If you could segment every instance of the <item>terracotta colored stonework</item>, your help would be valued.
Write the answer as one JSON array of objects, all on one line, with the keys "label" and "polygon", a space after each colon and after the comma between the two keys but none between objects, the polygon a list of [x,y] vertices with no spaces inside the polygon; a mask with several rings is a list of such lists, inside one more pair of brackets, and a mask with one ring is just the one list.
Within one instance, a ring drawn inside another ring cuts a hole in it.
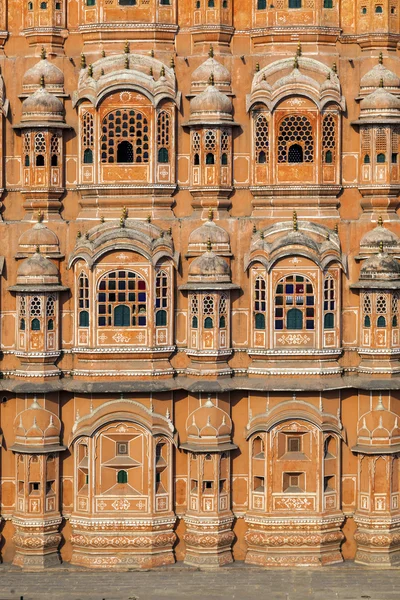
[{"label": "terracotta colored stonework", "polygon": [[91,568],[147,568],[179,562],[212,569],[239,560],[268,567],[323,566],[353,558],[360,564],[391,566],[400,562],[400,228],[398,214],[400,183],[400,15],[397,0],[274,0],[247,0],[238,6],[227,0],[86,0],[82,2],[6,0],[0,4],[0,174],[1,206],[0,511],[3,559],[27,569],[52,567],[62,561]]}]

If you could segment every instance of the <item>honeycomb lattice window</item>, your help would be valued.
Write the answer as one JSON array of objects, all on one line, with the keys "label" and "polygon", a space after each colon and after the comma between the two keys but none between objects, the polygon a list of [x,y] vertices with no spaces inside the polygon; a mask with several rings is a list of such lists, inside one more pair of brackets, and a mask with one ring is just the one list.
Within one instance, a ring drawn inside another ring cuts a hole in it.
[{"label": "honeycomb lattice window", "polygon": [[226,315],[227,313],[227,297],[224,293],[223,295],[221,295],[219,302],[219,315]]},{"label": "honeycomb lattice window", "polygon": [[206,295],[203,299],[203,314],[206,315],[213,315],[214,313],[214,298],[211,296]]},{"label": "honeycomb lattice window", "polygon": [[170,146],[170,116],[168,112],[163,110],[159,112],[157,119],[157,137],[158,159],[159,162],[169,162]]},{"label": "honeycomb lattice window", "polygon": [[101,149],[101,163],[149,163],[149,128],[147,119],[141,112],[131,109],[118,109],[107,114],[103,120],[102,126]]},{"label": "honeycomb lattice window", "polygon": [[46,151],[46,141],[43,133],[38,131],[35,135],[34,141],[35,153],[36,154],[44,155]]},{"label": "honeycomb lattice window", "polygon": [[229,134],[227,131],[223,130],[221,134],[221,151],[224,152],[228,152],[229,148]]},{"label": "honeycomb lattice window", "polygon": [[269,126],[268,121],[265,115],[261,114],[256,117],[255,122],[255,139],[256,161],[258,163],[265,163],[269,161]]},{"label": "honeycomb lattice window", "polygon": [[299,330],[303,329],[310,330],[314,330],[315,326],[315,297],[313,285],[309,279],[301,275],[288,275],[279,281],[276,287],[275,296],[275,329],[280,330],[284,329],[291,330]]},{"label": "honeycomb lattice window", "polygon": [[98,286],[97,300],[98,316],[98,326],[127,327],[146,326],[147,322],[147,289],[146,282],[141,276],[134,272],[125,270],[110,272],[100,279]]},{"label": "honeycomb lattice window", "polygon": [[31,140],[30,135],[31,134],[27,133],[23,135],[23,142],[24,154],[29,156],[31,149]]},{"label": "honeycomb lattice window", "polygon": [[382,152],[386,152],[387,150],[387,137],[386,130],[382,128],[378,128],[376,131],[376,145],[375,143],[377,153]]},{"label": "honeycomb lattice window", "polygon": [[372,311],[372,306],[371,295],[369,294],[364,294],[363,301],[363,311],[364,315],[371,315]]},{"label": "honeycomb lattice window", "polygon": [[46,316],[49,317],[54,317],[55,315],[55,298],[54,296],[50,296],[47,298],[46,307]]},{"label": "honeycomb lattice window", "polygon": [[84,112],[82,116],[81,142],[82,146],[82,154],[84,163],[93,163],[94,138],[94,122],[93,115],[88,112]]},{"label": "honeycomb lattice window", "polygon": [[216,137],[216,132],[213,130],[206,130],[205,135],[205,149],[208,151],[216,151],[217,140]]},{"label": "honeycomb lattice window", "polygon": [[30,309],[29,309],[31,318],[32,317],[36,317],[41,316],[42,312],[42,302],[41,298],[35,296],[35,297],[31,298],[30,303]]},{"label": "honeycomb lattice window", "polygon": [[191,314],[194,315],[198,315],[199,309],[198,297],[197,294],[193,294],[192,296],[191,294],[191,304],[190,302]]},{"label": "honeycomb lattice window", "polygon": [[193,152],[200,152],[200,137],[199,133],[195,132],[194,131],[192,138],[192,148]]},{"label": "honeycomb lattice window", "polygon": [[26,298],[23,296],[21,296],[19,300],[19,313],[20,317],[26,317]]},{"label": "honeycomb lattice window", "polygon": [[381,294],[377,296],[376,301],[376,310],[377,314],[386,314],[387,312],[387,296],[383,294]]},{"label": "honeycomb lattice window", "polygon": [[336,120],[333,114],[327,114],[323,120],[322,144],[323,150],[323,162],[327,163],[331,162],[335,162],[336,154]]},{"label": "honeycomb lattice window", "polygon": [[299,162],[313,163],[314,159],[314,146],[313,131],[311,123],[308,118],[303,115],[291,115],[283,119],[279,127],[278,146],[278,163]]},{"label": "honeycomb lattice window", "polygon": [[394,127],[392,133],[392,153],[396,154],[399,153],[400,147],[400,128],[398,127]]},{"label": "honeycomb lattice window", "polygon": [[361,131],[361,146],[363,154],[370,154],[371,152],[371,128],[363,128]]},{"label": "honeycomb lattice window", "polygon": [[51,138],[51,154],[54,155],[59,155],[60,153],[60,144],[61,140],[60,136],[56,135],[53,135]]},{"label": "honeycomb lattice window", "polygon": [[392,314],[392,318],[396,324],[396,327],[398,323],[398,319],[399,315],[398,315],[400,303],[399,302],[399,292],[394,292],[392,296],[391,310]]}]

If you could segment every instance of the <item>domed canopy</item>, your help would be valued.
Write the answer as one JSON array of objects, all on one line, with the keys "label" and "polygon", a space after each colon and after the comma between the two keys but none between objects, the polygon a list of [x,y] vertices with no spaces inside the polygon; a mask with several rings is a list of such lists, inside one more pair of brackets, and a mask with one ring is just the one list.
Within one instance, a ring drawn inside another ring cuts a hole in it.
[{"label": "domed canopy", "polygon": [[367,259],[362,266],[361,270],[360,279],[368,279],[387,280],[400,279],[400,265],[398,261],[390,256],[386,253],[381,252]]},{"label": "domed canopy", "polygon": [[363,98],[360,103],[360,119],[352,124],[374,123],[391,122],[391,121],[400,122],[400,99],[398,98],[383,87],[381,82],[381,86],[372,93]]},{"label": "domed canopy", "polygon": [[361,451],[367,454],[378,453],[380,449],[386,448],[390,452],[399,451],[400,447],[400,431],[399,416],[384,408],[381,397],[375,409],[368,412],[359,419],[357,429],[357,444],[353,451]]},{"label": "domed canopy", "polygon": [[223,228],[219,226],[211,219],[191,232],[188,244],[188,256],[195,255],[204,253],[207,249],[208,242],[211,242],[212,247],[218,254],[229,255],[231,254],[230,243],[230,236]]},{"label": "domed canopy", "polygon": [[41,81],[41,87],[23,101],[22,106],[22,114],[21,123],[14,125],[13,129],[20,129],[32,127],[46,127],[69,128],[71,127],[65,124],[64,119],[64,109],[62,101],[54,95],[50,93],[45,87],[44,79],[42,76]]},{"label": "domed canopy", "polygon": [[69,288],[59,285],[59,271],[55,264],[38,252],[36,252],[33,256],[23,261],[17,271],[17,285],[9,287],[9,291],[13,291],[64,291]]},{"label": "domed canopy", "polygon": [[209,396],[207,401],[201,406],[192,412],[189,416],[186,423],[187,439],[187,443],[181,444],[180,448],[196,451],[220,451],[233,449],[237,447],[231,443],[232,421],[227,413],[213,403]]},{"label": "domed canopy", "polygon": [[11,449],[15,451],[28,452],[29,450],[39,452],[44,450],[48,452],[52,451],[63,450],[64,448],[60,446],[60,440],[61,424],[60,419],[56,415],[42,407],[35,397],[33,401],[29,407],[18,414],[14,420],[15,442]]},{"label": "domed canopy", "polygon": [[211,79],[211,82],[204,91],[190,101],[190,117],[188,125],[203,124],[233,124],[232,113],[233,108],[231,99],[216,88]]},{"label": "domed canopy", "polygon": [[214,58],[212,53],[212,55],[203,63],[193,71],[192,76],[191,92],[195,94],[204,91],[210,81],[210,77],[212,77],[214,81],[214,85],[222,92],[231,93],[231,76],[229,70]]},{"label": "domed canopy", "polygon": [[189,268],[189,273],[188,280],[191,282],[197,281],[200,283],[230,283],[231,278],[230,275],[230,269],[228,264],[224,259],[217,255],[210,249],[202,255],[194,259]]},{"label": "domed canopy", "polygon": [[20,236],[19,241],[20,255],[32,254],[39,248],[40,252],[56,256],[60,256],[59,251],[59,240],[56,234],[42,223],[38,222],[31,228],[26,231]]},{"label": "domed canopy", "polygon": [[360,251],[367,253],[372,250],[375,252],[382,244],[384,249],[400,249],[400,239],[395,233],[387,229],[380,223],[379,223],[377,227],[365,234],[360,241]]},{"label": "domed canopy", "polygon": [[376,65],[361,78],[360,87],[361,85],[361,91],[365,91],[378,88],[381,84],[381,80],[385,88],[400,88],[400,79],[395,73],[391,71],[380,62],[380,63]]},{"label": "domed canopy", "polygon": [[44,78],[47,91],[57,94],[64,94],[64,77],[63,72],[55,65],[43,57],[39,62],[25,72],[22,82],[22,88],[24,93],[33,93],[41,84],[42,77]]}]

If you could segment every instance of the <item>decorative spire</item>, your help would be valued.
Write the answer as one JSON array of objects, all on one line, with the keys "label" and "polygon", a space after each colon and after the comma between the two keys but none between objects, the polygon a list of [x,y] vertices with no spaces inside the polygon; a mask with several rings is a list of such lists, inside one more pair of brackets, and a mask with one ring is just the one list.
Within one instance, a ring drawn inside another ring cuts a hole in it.
[{"label": "decorative spire", "polygon": [[331,72],[329,71],[327,75],[327,80],[331,80]]},{"label": "decorative spire", "polygon": [[382,401],[382,394],[383,393],[379,392],[378,401],[376,408],[377,411],[384,411],[385,409],[385,408]]},{"label": "decorative spire", "polygon": [[125,219],[127,219],[128,215],[128,212],[126,207],[125,205],[122,209],[122,217]]},{"label": "decorative spire", "polygon": [[102,215],[100,218],[100,222],[103,223],[105,222],[105,217]]},{"label": "decorative spire", "polygon": [[105,58],[106,57],[106,53],[104,49],[103,49],[101,53],[102,57]]},{"label": "decorative spire", "polygon": [[260,65],[257,61],[255,68],[256,72],[259,72],[260,70]]},{"label": "decorative spire", "polygon": [[129,58],[127,55],[124,62],[124,65],[125,69],[129,69],[130,65],[129,64]]},{"label": "decorative spire", "polygon": [[130,52],[130,45],[128,40],[126,40],[124,46],[124,52],[125,54],[129,54]]},{"label": "decorative spire", "polygon": [[208,84],[209,85],[214,86],[214,76],[212,72],[209,77]]},{"label": "decorative spire", "polygon": [[36,253],[40,254],[40,248],[38,244],[36,247]]},{"label": "decorative spire", "polygon": [[154,57],[154,49],[151,49],[150,55],[152,56],[150,57]]},{"label": "decorative spire", "polygon": [[89,77],[93,77],[93,65],[91,64],[89,64],[88,69],[88,75]]},{"label": "decorative spire", "polygon": [[253,234],[256,234],[257,230],[257,228],[255,224],[253,224]]},{"label": "decorative spire", "polygon": [[337,236],[338,234],[338,229],[339,231],[338,224],[337,222],[334,227],[334,231]]},{"label": "decorative spire", "polygon": [[298,231],[298,225],[297,216],[297,212],[295,211],[293,211],[292,222],[293,220],[293,231]]},{"label": "decorative spire", "polygon": [[211,44],[209,50],[208,54],[210,58],[213,58],[214,56],[214,52],[213,47]]},{"label": "decorative spire", "polygon": [[383,220],[382,215],[379,215],[378,220],[378,226],[382,227],[383,225]]},{"label": "decorative spire", "polygon": [[299,65],[298,58],[297,54],[294,59],[293,67],[294,69],[298,69]]},{"label": "decorative spire", "polygon": [[78,230],[77,235],[77,239],[81,238],[82,234],[81,231]]},{"label": "decorative spire", "polygon": [[300,57],[302,54],[302,48],[301,43],[299,40],[296,53],[297,57]]},{"label": "decorative spire", "polygon": [[206,401],[204,406],[208,407],[212,407],[214,406],[211,399],[211,394],[208,394],[207,401]]},{"label": "decorative spire", "polygon": [[160,77],[165,77],[165,70],[164,66],[162,66],[160,72]]},{"label": "decorative spire", "polygon": [[43,221],[43,212],[39,209],[37,213],[37,222],[40,223]]},{"label": "decorative spire", "polygon": [[104,76],[104,72],[105,74],[104,69],[105,68],[101,68],[100,75],[100,76]]},{"label": "decorative spire", "polygon": [[45,87],[45,81],[43,73],[40,78],[40,87],[43,88]]},{"label": "decorative spire", "polygon": [[170,68],[175,69],[175,63],[173,55],[170,60]]},{"label": "decorative spire", "polygon": [[42,46],[41,51],[40,57],[42,60],[46,59],[46,51],[44,47],[45,46]]},{"label": "decorative spire", "polygon": [[211,240],[212,239],[208,238],[207,243],[207,251],[210,252],[212,251],[212,245]]},{"label": "decorative spire", "polygon": [[332,66],[332,70],[336,75],[337,71],[337,65],[335,61]]},{"label": "decorative spire", "polygon": [[151,66],[149,70],[149,74],[152,78],[153,76],[153,69]]},{"label": "decorative spire", "polygon": [[81,57],[81,69],[85,69],[86,67],[86,58],[84,54],[82,52]]},{"label": "decorative spire", "polygon": [[124,228],[125,226],[125,220],[122,215],[120,218],[120,228]]},{"label": "decorative spire", "polygon": [[209,208],[208,215],[208,219],[209,221],[213,221],[213,209],[211,208]]},{"label": "decorative spire", "polygon": [[172,227],[169,227],[168,232],[169,236],[172,236]]},{"label": "decorative spire", "polygon": [[380,254],[383,254],[384,250],[384,244],[382,240],[379,243],[379,250]]},{"label": "decorative spire", "polygon": [[264,232],[262,231],[260,231],[260,237],[263,241],[264,237]]},{"label": "decorative spire", "polygon": [[384,82],[383,78],[380,78],[379,86],[380,88],[384,88]]},{"label": "decorative spire", "polygon": [[382,65],[383,63],[383,54],[381,51],[379,55],[378,63]]},{"label": "decorative spire", "polygon": [[151,223],[151,216],[150,213],[147,217],[147,219],[146,219],[148,223]]}]

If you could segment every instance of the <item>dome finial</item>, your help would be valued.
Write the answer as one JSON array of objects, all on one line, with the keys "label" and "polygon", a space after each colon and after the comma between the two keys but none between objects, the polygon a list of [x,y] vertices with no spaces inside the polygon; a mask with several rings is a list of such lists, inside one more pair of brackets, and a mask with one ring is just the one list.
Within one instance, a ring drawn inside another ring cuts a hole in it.
[{"label": "dome finial", "polygon": [[214,76],[212,72],[209,77],[209,79],[208,84],[212,86],[214,86]]},{"label": "dome finial", "polygon": [[121,216],[120,219],[120,228],[124,228],[125,226],[125,220],[123,216]]},{"label": "dome finial", "polygon": [[40,78],[40,87],[43,88],[45,87],[45,81],[43,73]]},{"label": "dome finial", "polygon": [[253,231],[252,229],[254,235],[255,234],[257,233],[257,228],[255,224],[253,224]]},{"label": "dome finial", "polygon": [[146,219],[148,223],[151,223],[151,216],[149,213]]},{"label": "dome finial", "polygon": [[37,222],[40,223],[43,221],[43,212],[39,209],[37,213]]},{"label": "dome finial", "polygon": [[383,64],[383,54],[381,51],[379,55],[379,61],[378,59],[379,64]]},{"label": "dome finial", "polygon": [[46,59],[46,51],[43,45],[41,48],[41,52],[40,57],[42,60]]},{"label": "dome finial", "polygon": [[296,53],[297,57],[300,57],[302,54],[302,48],[301,41],[299,41],[298,44]]},{"label": "dome finial", "polygon": [[294,69],[298,69],[299,67],[298,57],[296,53],[296,55],[294,59],[293,67]]},{"label": "dome finial", "polygon": [[40,254],[40,248],[38,244],[36,247],[36,253],[39,254]]},{"label": "dome finial", "polygon": [[379,243],[379,253],[382,254],[383,254],[384,250],[384,244],[382,240]]},{"label": "dome finial", "polygon": [[86,67],[86,58],[84,54],[82,52],[81,55],[81,69],[85,69]]},{"label": "dome finial", "polygon": [[91,64],[89,64],[88,69],[88,75],[89,77],[93,77],[93,65]]},{"label": "dome finial", "polygon": [[334,231],[337,236],[339,231],[338,223],[336,223],[334,227]]},{"label": "dome finial", "polygon": [[297,213],[296,211],[293,211],[293,218],[292,216],[293,224],[293,231],[298,231]]},{"label": "dome finial", "polygon": [[380,88],[384,88],[384,82],[383,78],[380,78],[379,86]]},{"label": "dome finial", "polygon": [[259,72],[260,70],[260,66],[259,62],[257,62],[255,68],[256,72]]},{"label": "dome finial", "polygon": [[213,221],[213,209],[211,208],[209,208],[208,215],[208,219],[209,221]]},{"label": "dome finial", "polygon": [[129,69],[130,65],[129,64],[129,58],[127,55],[124,62],[124,65],[125,69]]},{"label": "dome finial", "polygon": [[210,58],[213,58],[214,56],[214,52],[213,47],[211,44],[209,50],[208,54]]},{"label": "dome finial", "polygon": [[128,40],[126,40],[124,46],[124,52],[125,54],[129,54],[130,52],[130,45]]},{"label": "dome finial", "polygon": [[332,66],[332,71],[335,73],[337,73],[337,65],[335,61]]},{"label": "dome finial", "polygon": [[106,53],[104,49],[103,49],[101,53],[101,55],[104,59],[106,57]]},{"label": "dome finial", "polygon": [[331,78],[331,72],[329,71],[327,75],[327,80],[330,80]]},{"label": "dome finial", "polygon": [[378,220],[378,226],[382,227],[383,225],[383,220],[382,215],[379,215]]},{"label": "dome finial", "polygon": [[160,72],[160,77],[165,77],[165,70],[164,66],[162,66]]},{"label": "dome finial", "polygon": [[207,243],[207,251],[210,252],[212,251],[212,245],[211,240],[212,239],[208,238]]},{"label": "dome finial", "polygon": [[174,70],[175,68],[175,63],[173,55],[170,60],[170,68]]}]

